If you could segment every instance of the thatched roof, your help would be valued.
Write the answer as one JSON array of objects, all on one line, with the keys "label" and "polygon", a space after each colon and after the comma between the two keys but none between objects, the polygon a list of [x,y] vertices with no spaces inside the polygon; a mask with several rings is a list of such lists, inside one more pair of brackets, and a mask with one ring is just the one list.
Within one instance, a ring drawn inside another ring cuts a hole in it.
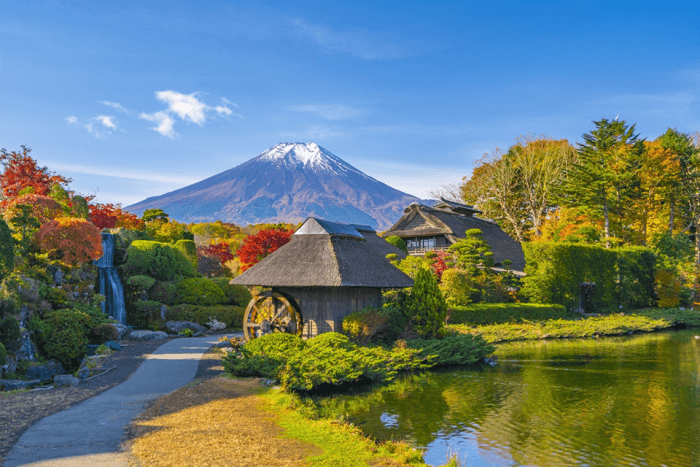
[{"label": "thatched roof", "polygon": [[519,243],[508,235],[493,221],[455,212],[447,206],[447,202],[443,202],[442,207],[431,207],[416,203],[413,203],[406,208],[401,219],[382,235],[385,238],[393,235],[403,238],[407,238],[444,235],[452,244],[464,237],[467,230],[476,228],[482,231],[484,240],[491,246],[495,263],[499,264],[506,259],[512,261],[511,269],[518,271],[523,271],[525,266],[524,254]]},{"label": "thatched roof", "polygon": [[[285,287],[313,287],[317,286],[344,287],[400,288],[413,286],[413,282],[411,278],[400,271],[387,260],[383,252],[395,253],[399,250],[378,237],[370,227],[332,222],[310,217],[291,238],[291,241],[234,279],[232,283],[250,286]],[[386,248],[375,240],[379,240],[391,248]]]}]

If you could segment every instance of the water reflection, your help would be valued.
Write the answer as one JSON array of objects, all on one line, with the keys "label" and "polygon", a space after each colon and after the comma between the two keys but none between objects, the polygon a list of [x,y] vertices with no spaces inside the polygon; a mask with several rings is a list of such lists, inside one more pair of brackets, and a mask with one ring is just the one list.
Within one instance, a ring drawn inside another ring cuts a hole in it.
[{"label": "water reflection", "polygon": [[509,343],[498,348],[499,366],[475,369],[428,372],[408,375],[387,386],[368,391],[319,400],[324,410],[346,415],[367,433],[379,439],[404,439],[427,449],[426,462],[435,465],[443,464],[448,450],[456,452],[466,465],[516,465],[555,466],[561,465],[620,466],[654,465],[683,466],[700,465],[700,341],[693,339],[698,330],[692,330],[617,338]]}]

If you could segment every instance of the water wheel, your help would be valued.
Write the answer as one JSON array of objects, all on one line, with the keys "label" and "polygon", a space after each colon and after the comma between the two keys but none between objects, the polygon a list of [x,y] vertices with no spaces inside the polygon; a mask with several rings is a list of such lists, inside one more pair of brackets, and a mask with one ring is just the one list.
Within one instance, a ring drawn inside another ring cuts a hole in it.
[{"label": "water wheel", "polygon": [[292,297],[276,292],[262,292],[251,299],[245,312],[243,323],[244,335],[247,341],[263,335],[275,332],[282,332],[301,336],[303,329],[302,316],[298,306]]}]

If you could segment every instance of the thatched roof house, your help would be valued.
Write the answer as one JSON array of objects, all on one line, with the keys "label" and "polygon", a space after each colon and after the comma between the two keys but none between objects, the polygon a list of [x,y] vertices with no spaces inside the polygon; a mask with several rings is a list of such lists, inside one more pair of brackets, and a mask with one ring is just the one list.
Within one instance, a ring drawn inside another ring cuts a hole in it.
[{"label": "thatched roof house", "polygon": [[412,279],[400,271],[385,258],[390,252],[399,255],[404,253],[379,237],[370,227],[326,221],[310,217],[291,238],[291,241],[234,279],[232,283],[249,286],[264,286],[293,297],[300,309],[304,322],[304,335],[309,337],[321,332],[341,329],[342,318],[351,312],[369,306],[381,306],[381,289],[412,287]]},{"label": "thatched roof house", "polygon": [[511,268],[516,271],[523,271],[525,266],[524,254],[519,243],[508,235],[493,221],[474,217],[481,212],[471,206],[465,205],[441,199],[441,203],[431,207],[417,203],[413,203],[404,210],[404,215],[389,229],[382,235],[385,239],[390,236],[397,236],[405,240],[410,254],[423,254],[427,251],[444,251],[452,244],[464,237],[466,231],[472,229],[480,229],[483,233],[483,237],[492,248],[494,261],[497,267],[506,259],[512,261]]}]

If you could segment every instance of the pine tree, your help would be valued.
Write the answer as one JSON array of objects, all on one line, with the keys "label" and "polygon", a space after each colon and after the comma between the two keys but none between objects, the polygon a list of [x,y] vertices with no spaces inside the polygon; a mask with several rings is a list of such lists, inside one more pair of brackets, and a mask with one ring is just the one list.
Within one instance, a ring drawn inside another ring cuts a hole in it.
[{"label": "pine tree", "polygon": [[417,274],[406,311],[407,318],[421,338],[439,337],[443,337],[445,332],[444,326],[447,313],[447,307],[446,302],[438,286],[435,276],[427,269],[421,268]]}]

